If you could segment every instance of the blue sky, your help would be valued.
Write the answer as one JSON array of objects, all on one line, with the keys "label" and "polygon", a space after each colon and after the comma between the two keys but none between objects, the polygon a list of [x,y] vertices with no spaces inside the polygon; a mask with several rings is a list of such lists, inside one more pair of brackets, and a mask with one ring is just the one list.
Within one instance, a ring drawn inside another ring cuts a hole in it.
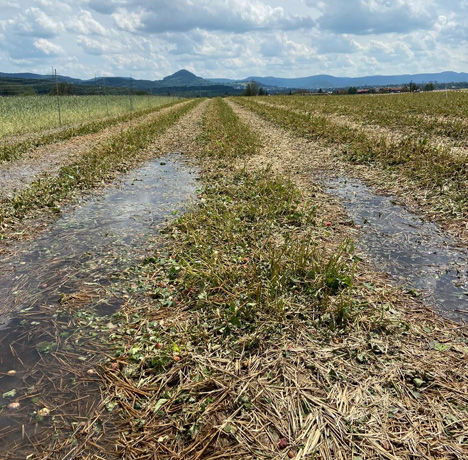
[{"label": "blue sky", "polygon": [[159,79],[184,67],[203,77],[244,78],[255,75],[260,76],[297,77],[324,73],[339,76],[436,72],[445,70],[468,71],[468,0],[455,1],[451,0],[328,0],[59,0],[0,0],[0,72],[49,73],[54,66],[59,74],[85,78],[100,76],[131,76],[135,78]]}]

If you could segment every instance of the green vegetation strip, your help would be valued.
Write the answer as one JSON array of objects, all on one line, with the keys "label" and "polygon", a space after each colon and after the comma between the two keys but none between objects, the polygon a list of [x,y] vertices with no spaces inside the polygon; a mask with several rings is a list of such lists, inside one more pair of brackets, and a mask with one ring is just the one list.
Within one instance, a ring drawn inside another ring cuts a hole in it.
[{"label": "green vegetation strip", "polygon": [[[246,98],[236,100],[239,104],[255,112],[264,118],[309,139],[324,140],[332,144],[337,144],[341,147],[344,158],[351,162],[367,164],[376,162],[397,171],[401,176],[414,183],[431,195],[439,198],[444,212],[458,218],[466,218],[468,214],[468,195],[467,191],[468,177],[468,164],[464,155],[455,155],[447,148],[433,146],[427,139],[418,139],[414,140],[408,137],[398,141],[390,141],[384,135],[377,139],[368,135],[364,129],[358,129],[337,124],[323,116],[318,116],[296,112],[287,108],[267,106]],[[274,103],[274,97],[268,100]]]},{"label": "green vegetation strip", "polygon": [[181,102],[178,100],[173,101],[159,106],[109,118],[106,118],[61,129],[51,133],[35,135],[36,136],[15,142],[9,142],[0,144],[0,162],[7,162],[16,160],[31,148],[33,148],[69,139],[75,137],[98,132],[108,127],[129,121],[133,119],[153,113]]},{"label": "green vegetation strip", "polygon": [[137,163],[141,156],[141,150],[152,142],[155,136],[162,134],[165,130],[202,101],[192,101],[172,109],[167,113],[128,129],[121,133],[109,139],[106,143],[100,144],[82,156],[75,164],[62,167],[56,176],[40,178],[12,198],[3,200],[0,204],[0,228],[6,228],[5,224],[8,220],[24,218],[30,211],[46,207],[59,211],[59,203],[70,196],[75,191],[88,189],[99,185],[103,180],[113,176],[119,172],[125,172]]},{"label": "green vegetation strip", "polygon": [[243,165],[248,158],[258,153],[258,139],[222,100],[213,101],[204,119],[203,149],[201,153],[203,188],[198,205],[168,228],[168,250],[151,255],[129,275],[133,288],[147,297],[128,302],[114,320],[117,326],[111,337],[117,351],[102,371],[109,393],[108,408],[119,414],[120,435],[114,442],[124,458],[140,458],[144,452],[160,458],[209,459],[301,458],[332,459],[368,458],[409,459],[421,454],[441,459],[445,453],[468,454],[466,422],[468,381],[463,356],[468,353],[467,336],[462,329],[451,331],[425,312],[416,314],[417,321],[410,325],[407,314],[393,306],[394,296],[375,283],[356,283],[352,280],[355,264],[350,243],[333,238],[333,231],[318,215],[318,203],[306,198],[288,178],[277,176],[269,168],[252,171]]},{"label": "green vegetation strip", "polygon": [[258,137],[247,128],[245,124],[241,123],[233,112],[222,99],[216,98],[212,103],[205,117],[202,138],[205,145],[202,155],[211,157],[220,162],[254,154],[257,150],[260,144]]}]

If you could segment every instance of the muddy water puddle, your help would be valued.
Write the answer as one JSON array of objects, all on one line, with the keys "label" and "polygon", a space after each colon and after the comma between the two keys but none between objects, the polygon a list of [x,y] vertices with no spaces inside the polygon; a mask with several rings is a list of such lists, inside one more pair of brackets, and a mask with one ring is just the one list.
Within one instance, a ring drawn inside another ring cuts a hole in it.
[{"label": "muddy water puddle", "polygon": [[[60,219],[35,241],[19,245],[0,261],[0,447],[4,448],[35,434],[40,427],[37,411],[45,408],[42,395],[60,393],[63,409],[57,409],[55,413],[85,411],[84,399],[99,390],[92,377],[70,397],[76,404],[67,405],[65,394],[71,387],[46,375],[55,376],[51,366],[65,365],[71,373],[68,377],[73,380],[74,363],[86,361],[93,351],[92,335],[71,339],[74,333],[71,322],[65,317],[55,314],[64,298],[77,292],[106,290],[111,292],[114,280],[122,271],[148,255],[148,243],[165,221],[175,216],[188,205],[196,190],[196,175],[193,168],[180,161],[179,155],[173,154],[149,163],[130,173],[119,183],[106,189],[100,197],[88,201],[70,212],[64,212]],[[120,307],[122,295],[110,299],[93,296],[89,301],[93,306],[90,323],[108,323],[112,314]],[[57,346],[64,351],[58,361],[47,354],[53,354]],[[7,404],[20,403],[16,411],[7,410]]]},{"label": "muddy water puddle", "polygon": [[377,270],[387,272],[398,285],[421,296],[426,303],[435,307],[443,315],[456,321],[468,321],[468,250],[456,246],[457,242],[434,224],[423,220],[395,202],[395,198],[376,194],[359,180],[352,178],[337,177],[323,180],[327,193],[339,197],[348,214],[361,228],[358,245],[374,263]]}]

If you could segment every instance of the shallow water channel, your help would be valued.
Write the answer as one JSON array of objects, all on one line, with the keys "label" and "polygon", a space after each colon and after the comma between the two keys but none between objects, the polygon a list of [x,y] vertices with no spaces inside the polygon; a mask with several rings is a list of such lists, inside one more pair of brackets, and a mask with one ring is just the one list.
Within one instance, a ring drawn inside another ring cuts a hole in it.
[{"label": "shallow water channel", "polygon": [[395,202],[395,197],[378,195],[360,181],[353,178],[337,177],[323,180],[326,187],[326,192],[342,199],[342,203],[352,220],[361,227],[358,245],[374,263],[377,270],[388,273],[397,284],[420,295],[427,304],[436,308],[440,314],[456,321],[468,321],[468,250],[458,247],[454,239],[445,233],[436,225],[423,220]]},{"label": "shallow water channel", "polygon": [[[149,255],[146,242],[157,235],[159,227],[185,207],[195,195],[197,174],[192,167],[180,161],[179,155],[173,154],[153,161],[130,173],[114,186],[106,188],[99,197],[87,201],[70,212],[66,212],[36,240],[18,245],[11,254],[0,262],[0,447],[9,446],[21,437],[30,436],[31,416],[34,406],[24,394],[25,386],[30,385],[28,374],[42,355],[37,337],[43,337],[48,331],[35,335],[33,329],[44,326],[41,322],[29,320],[42,305],[58,306],[64,295],[79,291],[88,286],[112,286],[112,276]],[[115,303],[103,304],[100,315],[111,315],[122,301],[117,298]],[[6,405],[16,401],[21,401],[21,407],[16,411],[7,410]],[[8,371],[14,371],[15,375],[8,375]],[[16,394],[11,395],[11,390],[16,390]],[[54,332],[51,326],[52,340]]]}]

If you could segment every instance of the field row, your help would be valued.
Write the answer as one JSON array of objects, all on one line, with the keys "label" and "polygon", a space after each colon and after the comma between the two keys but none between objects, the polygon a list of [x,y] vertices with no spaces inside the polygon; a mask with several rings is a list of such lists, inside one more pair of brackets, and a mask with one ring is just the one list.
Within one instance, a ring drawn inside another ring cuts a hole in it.
[{"label": "field row", "polygon": [[[409,460],[419,457],[438,459],[467,457],[468,453],[467,423],[468,387],[466,368],[468,332],[426,311],[419,302],[374,273],[354,251],[352,240],[356,235],[342,208],[314,184],[312,160],[320,163],[320,152],[313,152],[306,136],[363,149],[367,139],[350,133],[285,109],[267,107],[248,98],[235,101],[277,124],[251,123],[248,115],[224,100],[188,101],[110,138],[83,155],[76,164],[62,168],[57,176],[43,178],[0,207],[0,220],[6,238],[12,227],[39,208],[50,208],[60,213],[60,205],[76,192],[89,190],[134,167],[142,160],[173,151],[173,143],[164,151],[154,148],[145,153],[165,132],[179,126],[184,141],[182,149],[199,175],[198,200],[181,216],[166,227],[164,241],[147,241],[146,257],[125,270],[116,270],[108,295],[96,279],[80,273],[81,286],[66,295],[50,291],[55,330],[47,331],[48,350],[44,350],[44,325],[50,328],[51,319],[29,311],[24,326],[30,342],[36,333],[43,346],[36,352],[46,372],[28,380],[23,365],[24,385],[16,389],[20,409],[15,413],[19,439],[30,424],[40,427],[32,449],[26,436],[13,454],[36,460],[43,458],[159,458],[193,460],[287,458]],[[93,378],[100,384],[100,400],[84,413],[73,414],[64,401],[64,392],[83,409]],[[289,154],[288,142],[278,124],[289,129],[302,153],[301,159]],[[52,374],[60,384],[60,394],[43,389]],[[101,312],[106,303],[118,302],[119,310],[109,318]],[[87,246],[86,259],[103,257]],[[30,399],[41,419],[25,409]],[[49,364],[69,365],[61,374]],[[73,374],[69,349],[74,349]],[[117,243],[111,257],[119,258]]]},{"label": "field row", "polygon": [[[0,203],[0,230],[8,230],[8,222],[23,218],[38,209],[58,210],[59,203],[80,190],[89,190],[107,178],[127,170],[138,162],[140,157],[140,152],[144,152],[144,147],[151,143],[153,136],[163,132],[200,102],[196,100],[186,102],[167,107],[164,111],[164,105],[155,110],[155,116],[143,117],[135,123],[110,136],[103,142],[91,145],[87,150],[83,152],[70,164],[63,163],[56,171],[43,171],[33,178],[33,182],[10,197],[3,197]],[[22,165],[26,170],[31,169],[31,165],[27,164]],[[43,157],[43,162],[47,165],[47,157]]]},{"label": "field row", "polygon": [[[274,98],[274,103],[309,112],[312,116],[344,116],[350,120],[363,125],[374,124],[406,134],[415,134],[422,137],[433,136],[443,136],[468,147],[468,93],[450,93],[447,98],[445,93],[438,93],[360,96],[313,97],[297,96],[279,96]],[[270,102],[272,98],[260,98],[265,102]]]},{"label": "field row", "polygon": [[[393,137],[358,126],[321,115],[316,115],[297,109],[293,98],[286,107],[282,104],[285,98],[270,98],[266,101],[249,98],[240,98],[237,102],[268,120],[306,138],[316,140],[336,147],[342,158],[351,163],[360,163],[388,169],[436,200],[438,213],[460,219],[465,219],[468,215],[468,157],[466,153],[455,154],[450,147],[441,145],[428,138],[414,138],[410,136]],[[327,101],[335,98],[322,98]]]},{"label": "field row", "polygon": [[86,135],[100,132],[110,127],[124,125],[128,122],[142,122],[144,117],[165,108],[180,102],[179,100],[172,98],[167,98],[166,103],[155,106],[149,109],[144,109],[127,113],[113,117],[107,117],[60,128],[42,130],[36,133],[29,133],[25,135],[5,138],[0,143],[0,163],[13,161],[18,159],[29,150],[39,147],[75,138]]}]

